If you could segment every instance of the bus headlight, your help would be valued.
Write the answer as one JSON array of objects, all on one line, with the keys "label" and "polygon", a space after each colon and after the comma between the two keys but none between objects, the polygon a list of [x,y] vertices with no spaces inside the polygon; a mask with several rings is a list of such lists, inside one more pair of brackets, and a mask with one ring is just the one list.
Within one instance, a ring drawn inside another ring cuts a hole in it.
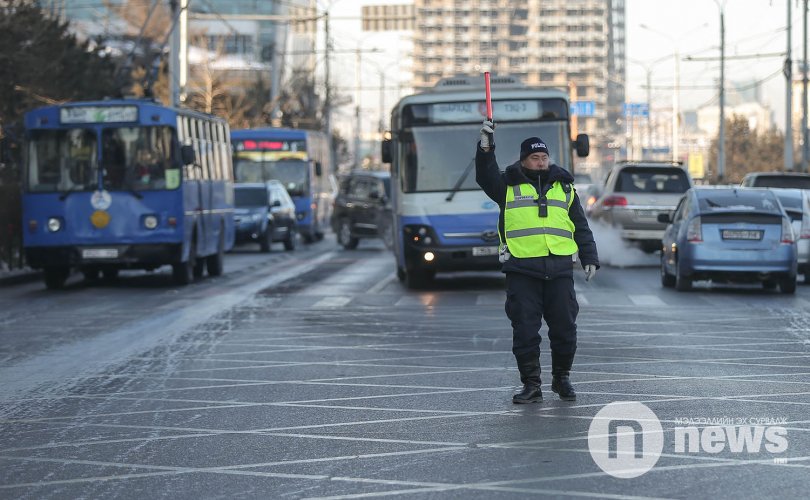
[{"label": "bus headlight", "polygon": [[424,256],[424,260],[427,262],[431,262],[434,261],[435,257],[435,254],[432,252],[425,252]]},{"label": "bus headlight", "polygon": [[145,228],[151,230],[155,229],[158,225],[158,220],[156,216],[152,215],[148,215],[144,217],[143,222]]},{"label": "bus headlight", "polygon": [[48,219],[47,224],[48,230],[51,232],[58,232],[62,227],[62,222],[59,218],[53,217],[52,217]]}]

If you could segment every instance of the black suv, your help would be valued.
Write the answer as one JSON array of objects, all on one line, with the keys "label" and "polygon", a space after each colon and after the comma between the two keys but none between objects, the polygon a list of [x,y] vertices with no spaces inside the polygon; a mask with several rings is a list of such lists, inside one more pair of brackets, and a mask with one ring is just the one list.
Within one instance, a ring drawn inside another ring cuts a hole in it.
[{"label": "black suv", "polygon": [[276,180],[272,180],[265,183],[238,183],[234,185],[235,204],[234,215],[236,238],[237,243],[252,241],[258,242],[262,252],[269,252],[271,244],[275,242],[282,242],[286,251],[294,250],[298,229],[295,214],[295,205],[282,184]]},{"label": "black suv", "polygon": [[340,178],[340,187],[334,203],[334,208],[331,221],[332,227],[337,236],[338,243],[347,249],[356,249],[361,238],[382,238],[387,247],[391,248],[393,244],[393,219],[390,201],[390,173],[377,171],[354,171]]}]

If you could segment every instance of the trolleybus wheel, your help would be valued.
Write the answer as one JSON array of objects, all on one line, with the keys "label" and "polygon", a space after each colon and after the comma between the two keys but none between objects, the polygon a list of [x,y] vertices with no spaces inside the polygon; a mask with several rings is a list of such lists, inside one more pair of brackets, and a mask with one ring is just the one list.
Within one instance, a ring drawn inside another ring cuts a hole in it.
[{"label": "trolleybus wheel", "polygon": [[220,235],[216,254],[206,257],[206,265],[209,276],[219,276],[222,274],[224,266],[224,228],[220,228]]},{"label": "trolleybus wheel", "polygon": [[49,267],[44,269],[43,273],[45,284],[48,289],[59,289],[63,287],[70,273],[69,267]]}]

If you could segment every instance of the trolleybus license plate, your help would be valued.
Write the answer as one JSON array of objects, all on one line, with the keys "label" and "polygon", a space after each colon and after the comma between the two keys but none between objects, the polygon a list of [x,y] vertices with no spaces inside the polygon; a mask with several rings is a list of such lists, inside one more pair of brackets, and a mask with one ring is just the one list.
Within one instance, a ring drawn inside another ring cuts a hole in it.
[{"label": "trolleybus license plate", "polygon": [[97,248],[93,249],[82,249],[82,257],[90,259],[103,259],[118,258],[118,249],[110,249]]}]

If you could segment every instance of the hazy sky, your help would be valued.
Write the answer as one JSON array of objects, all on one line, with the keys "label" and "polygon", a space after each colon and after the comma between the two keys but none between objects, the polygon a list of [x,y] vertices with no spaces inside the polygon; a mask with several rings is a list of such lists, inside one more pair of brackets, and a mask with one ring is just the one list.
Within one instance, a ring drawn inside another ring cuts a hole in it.
[{"label": "hazy sky", "polygon": [[[651,74],[653,86],[672,87],[674,78],[674,54],[676,45],[682,57],[719,58],[720,32],[719,10],[715,0],[626,0],[627,97],[627,101],[646,101],[646,70],[635,60],[647,64],[658,59],[665,59],[653,65]],[[787,45],[787,1],[793,2],[793,60],[800,61],[802,57],[802,0],[717,0],[725,4],[726,56],[775,53],[784,53]],[[338,0],[332,3],[332,29],[336,50],[347,50],[379,48],[382,52],[363,54],[364,85],[379,86],[379,69],[386,68],[386,87],[401,79],[407,83],[410,75],[398,75],[398,61],[411,50],[408,33],[384,34],[361,32],[359,19],[362,5],[407,3],[405,0]],[[763,101],[773,108],[778,127],[784,127],[785,79],[781,72],[784,56],[753,59],[728,59],[726,65],[726,82],[752,83],[762,80],[761,95]],[[693,109],[706,103],[716,102],[720,60],[695,62],[681,60],[681,109]],[[355,54],[336,54],[339,80],[348,95],[354,95],[355,77]],[[661,88],[652,90],[652,106],[666,107],[671,104],[672,88]],[[375,113],[379,106],[379,92],[365,92],[361,102],[364,110]],[[396,91],[388,91],[386,95],[386,107],[393,105]],[[340,111],[345,115],[350,110],[346,107]],[[641,28],[642,23],[654,31]],[[357,19],[338,19],[351,16]]]}]

